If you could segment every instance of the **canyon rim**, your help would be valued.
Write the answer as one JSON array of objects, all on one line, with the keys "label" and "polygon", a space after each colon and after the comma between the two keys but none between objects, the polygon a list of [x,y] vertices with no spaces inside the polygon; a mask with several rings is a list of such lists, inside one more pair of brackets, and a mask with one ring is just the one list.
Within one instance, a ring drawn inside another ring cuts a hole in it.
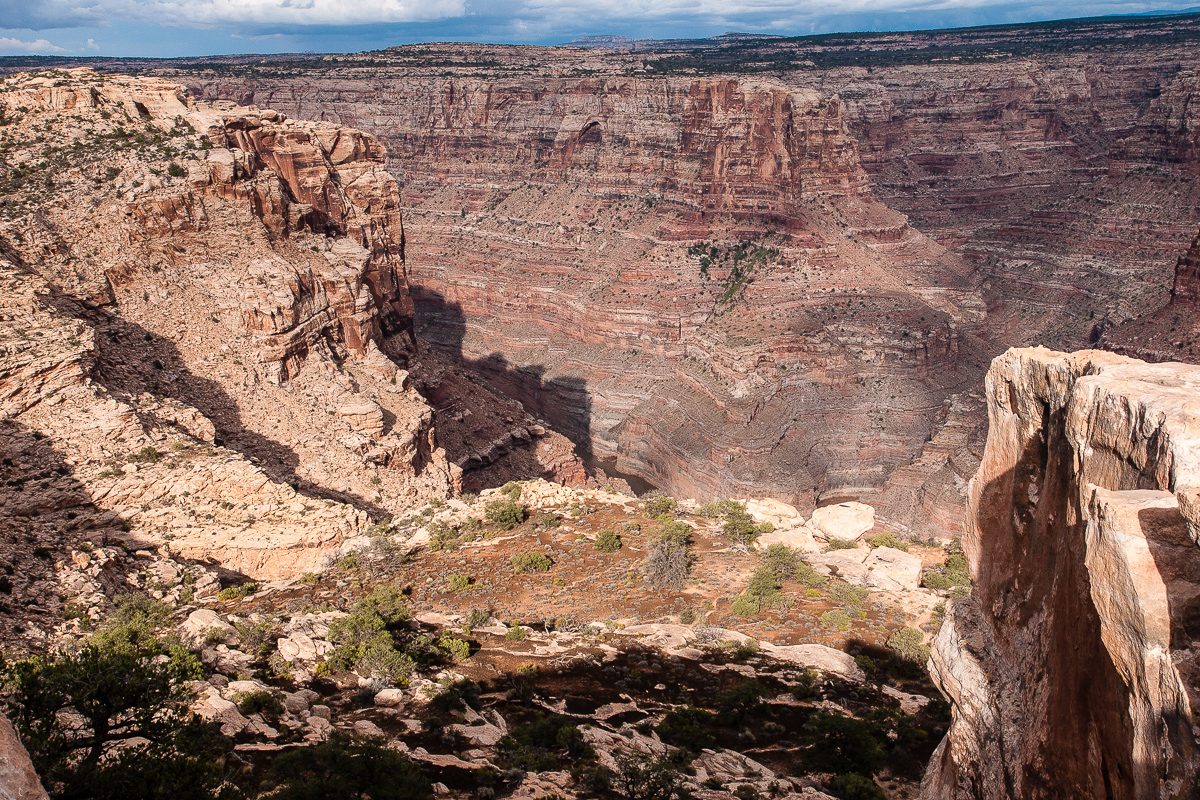
[{"label": "canyon rim", "polygon": [[612,46],[409,45],[370,53],[169,59],[0,58],[0,600],[4,719],[0,719],[0,795],[15,797],[378,797],[683,799],[1197,797],[1200,573],[1195,439],[1200,244],[1200,16],[1188,14],[909,33],[783,38],[744,36]]}]

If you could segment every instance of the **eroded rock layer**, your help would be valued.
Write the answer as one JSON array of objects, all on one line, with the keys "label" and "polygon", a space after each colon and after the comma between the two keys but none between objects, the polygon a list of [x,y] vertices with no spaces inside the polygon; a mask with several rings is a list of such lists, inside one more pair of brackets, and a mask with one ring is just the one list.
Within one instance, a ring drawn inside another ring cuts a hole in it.
[{"label": "eroded rock layer", "polygon": [[[124,540],[258,577],[293,576],[318,567],[348,535],[421,498],[452,493],[462,473],[436,444],[431,410],[400,368],[410,349],[411,301],[403,269],[403,240],[396,183],[382,166],[383,148],[368,134],[323,123],[291,122],[275,112],[190,102],[181,86],[160,80],[105,77],[83,70],[49,76],[15,76],[0,86],[7,196],[0,210],[0,336],[0,448],[4,453],[4,524],[25,532],[26,549],[53,552],[67,539]],[[13,592],[35,605],[48,601],[37,588],[50,564],[25,554],[28,565]]]},{"label": "eroded rock layer", "polygon": [[925,798],[1194,798],[1197,767],[1194,708],[1200,697],[1200,671],[1194,643],[1200,639],[1200,551],[1196,533],[1200,519],[1200,443],[1194,397],[1200,385],[1200,368],[1175,363],[1154,365],[1097,350],[1066,354],[1040,348],[1009,351],[994,362],[987,379],[990,430],[982,464],[971,483],[964,546],[975,587],[971,599],[955,602],[934,642],[930,669],[955,708],[954,724],[930,765],[922,791]]},{"label": "eroded rock layer", "polygon": [[[961,261],[908,226],[905,218],[872,199],[838,98],[768,80],[642,78],[470,80],[423,78],[354,85],[333,79],[254,86],[254,98],[297,113],[352,119],[380,133],[393,155],[392,167],[403,176],[418,335],[469,363],[499,388],[617,467],[686,497],[773,494],[809,508],[820,494],[870,492],[917,455],[950,394],[965,389],[984,362],[986,347],[978,341],[984,308]],[[236,96],[245,87],[221,82],[194,84],[199,96]]]}]

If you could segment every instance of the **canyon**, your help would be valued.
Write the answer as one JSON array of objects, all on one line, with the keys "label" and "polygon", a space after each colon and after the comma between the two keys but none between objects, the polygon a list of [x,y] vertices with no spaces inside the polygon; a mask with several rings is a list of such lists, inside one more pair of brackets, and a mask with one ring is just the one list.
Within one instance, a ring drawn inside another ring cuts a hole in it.
[{"label": "canyon", "polygon": [[[0,507],[4,651],[60,658],[100,640],[146,602],[162,656],[194,658],[184,704],[223,737],[225,779],[251,797],[277,754],[355,737],[387,742],[446,796],[531,798],[630,794],[598,782],[643,757],[701,800],[850,796],[856,781],[887,798],[1194,797],[1196,782],[1197,449],[1193,440],[1200,228],[1200,37],[1192,16],[905,34],[677,42],[617,49],[423,45],[341,56],[88,63],[112,74],[59,59],[0,83]],[[573,733],[530,762],[511,743],[547,721]],[[0,724],[0,759],[24,792],[39,791],[9,730]],[[345,637],[370,611],[381,616],[368,648]],[[834,762],[852,729],[878,746]]]},{"label": "canyon", "polygon": [[[380,136],[400,185],[408,230],[417,334],[544,418],[593,458],[675,494],[703,499],[750,494],[775,496],[804,509],[844,496],[869,502],[898,529],[943,539],[961,527],[964,486],[977,466],[985,431],[981,379],[989,360],[1009,346],[1086,347],[1168,301],[1172,266],[1200,227],[1193,95],[1196,90],[1194,29],[1182,21],[1149,21],[1129,36],[1121,23],[1015,27],[993,36],[963,32],[723,43],[700,51],[668,46],[648,52],[437,44],[273,64],[145,63],[141,67],[186,83],[193,96],[262,104],[296,116],[354,125]],[[1196,341],[1189,334],[1173,356],[1190,359]]]}]

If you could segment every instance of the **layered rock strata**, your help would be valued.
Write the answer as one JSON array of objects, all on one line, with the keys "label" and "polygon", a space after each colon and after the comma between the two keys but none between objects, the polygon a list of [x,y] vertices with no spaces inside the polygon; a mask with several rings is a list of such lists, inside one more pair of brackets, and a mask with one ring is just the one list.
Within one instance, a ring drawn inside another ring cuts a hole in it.
[{"label": "layered rock strata", "polygon": [[[462,474],[436,442],[432,412],[400,366],[411,353],[411,302],[404,273],[399,196],[376,139],[348,128],[287,120],[276,112],[191,102],[180,86],[156,79],[105,78],[83,70],[49,77],[15,76],[0,86],[0,106],[5,116],[4,179],[10,192],[0,210],[3,346],[0,355],[0,430],[11,497],[3,513],[57,549],[82,536],[98,546],[119,538],[260,578],[284,577],[316,569],[346,536],[422,499],[454,492]],[[35,573],[17,591],[38,596]],[[55,481],[70,482],[59,503],[51,490]],[[65,516],[56,523],[39,519],[46,512]]]},{"label": "layered rock strata", "polygon": [[1068,354],[1039,349],[1009,351],[994,362],[987,379],[990,431],[981,467],[971,483],[964,546],[974,586],[972,598],[954,602],[934,642],[930,668],[954,706],[954,723],[931,763],[922,789],[925,798],[1051,798],[1055,797],[1180,798],[1195,796],[1197,766],[1194,708],[1200,697],[1200,664],[1196,658],[1200,613],[1200,485],[1195,394],[1200,385],[1200,368],[1177,364],[1154,365],[1097,350]]},{"label": "layered rock strata", "polygon": [[[810,509],[820,495],[872,493],[894,468],[918,455],[949,394],[967,388],[987,358],[979,336],[984,309],[962,262],[909,227],[904,217],[871,199],[839,98],[760,79],[526,78],[507,80],[421,78],[367,85],[332,77],[253,86],[254,97],[294,113],[342,119],[372,128],[388,143],[392,168],[403,176],[411,271],[419,336],[485,375],[493,385],[616,467],[684,497],[770,495]],[[232,98],[246,89],[236,83],[193,83],[197,96]]]},{"label": "layered rock strata", "polygon": [[1190,248],[1177,259],[1169,303],[1160,308],[1106,332],[1099,340],[1099,345],[1113,351],[1150,361],[1192,360],[1200,356],[1200,322],[1195,314],[1200,305],[1200,234],[1196,235]]}]

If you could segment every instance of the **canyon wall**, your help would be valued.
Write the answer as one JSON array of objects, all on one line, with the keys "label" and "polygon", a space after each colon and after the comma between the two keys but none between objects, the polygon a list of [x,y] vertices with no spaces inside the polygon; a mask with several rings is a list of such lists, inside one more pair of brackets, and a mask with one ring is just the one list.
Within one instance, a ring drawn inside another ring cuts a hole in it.
[{"label": "canyon wall", "polygon": [[893,470],[919,456],[935,422],[946,418],[948,396],[969,387],[990,355],[980,338],[984,307],[961,260],[910,227],[903,216],[872,200],[839,98],[762,79],[557,78],[552,75],[491,80],[379,75],[369,80],[336,74],[270,83],[188,79],[196,97],[252,99],[294,113],[350,122],[377,132],[392,153],[391,169],[403,178],[410,273],[420,338],[472,365],[500,389],[616,467],[685,497],[773,495],[810,508],[821,495],[875,494]]},{"label": "canyon wall", "polygon": [[[822,497],[853,495],[877,505],[883,519],[914,531],[946,536],[960,528],[962,491],[982,452],[983,397],[971,394],[991,357],[1007,346],[1087,347],[1115,327],[1143,317],[1168,301],[1173,263],[1200,223],[1200,189],[1192,147],[1196,44],[1164,22],[1151,47],[1126,43],[1127,31],[1096,25],[1076,32],[995,31],[986,57],[941,63],[903,35],[858,41],[745,43],[734,62],[720,51],[632,53],[475,45],[417,46],[239,75],[177,69],[195,96],[267,103],[295,115],[352,124],[380,135],[403,184],[419,335],[486,374],[491,382],[618,467],[682,495],[773,494],[805,507]],[[730,252],[748,239],[780,253],[742,285],[732,278]],[[853,51],[854,66],[811,67],[840,53]],[[1070,36],[1106,45],[1070,52]],[[941,33],[938,48],[971,36]],[[721,300],[734,285],[736,303]]]},{"label": "canyon wall", "polygon": [[964,546],[974,586],[971,598],[954,602],[934,642],[930,670],[955,707],[952,727],[930,764],[921,795],[926,798],[1194,798],[1197,772],[1194,710],[1200,688],[1195,642],[1200,639],[1200,456],[1195,394],[1200,385],[1200,368],[1176,363],[1154,365],[1097,350],[1066,354],[1040,348],[1009,351],[994,362],[986,380],[990,431],[982,463],[970,486]]},{"label": "canyon wall", "polygon": [[[293,122],[272,111],[193,103],[177,83],[100,75],[83,70],[49,77],[18,75],[0,85],[0,103],[5,119],[6,198],[0,209],[0,271],[7,285],[0,306],[0,447],[5,451],[5,523],[52,550],[80,534],[156,547],[262,578],[290,576],[317,568],[346,539],[393,509],[452,492],[460,474],[436,443],[432,412],[401,367],[411,347],[412,305],[405,278],[397,185],[382,165],[383,148],[366,133],[321,123]],[[44,474],[43,492],[29,496],[24,481]]]}]

